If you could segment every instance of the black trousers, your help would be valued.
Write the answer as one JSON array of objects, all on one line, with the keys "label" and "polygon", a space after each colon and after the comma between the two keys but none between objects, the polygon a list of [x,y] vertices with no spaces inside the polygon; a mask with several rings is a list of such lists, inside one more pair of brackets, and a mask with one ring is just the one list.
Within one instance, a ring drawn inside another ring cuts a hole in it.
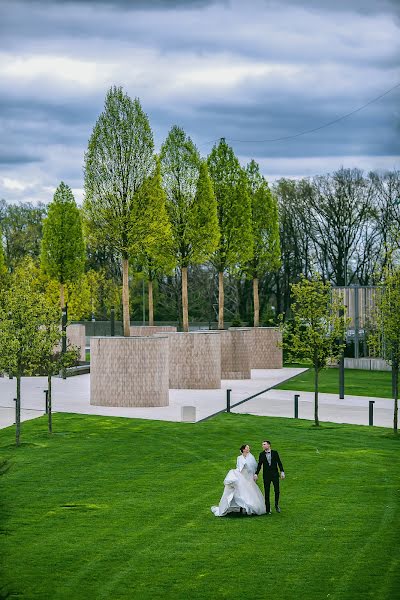
[{"label": "black trousers", "polygon": [[267,513],[270,512],[270,487],[272,482],[274,487],[275,499],[275,507],[279,506],[279,497],[280,493],[279,484],[279,475],[272,478],[264,478],[265,501],[266,509]]}]

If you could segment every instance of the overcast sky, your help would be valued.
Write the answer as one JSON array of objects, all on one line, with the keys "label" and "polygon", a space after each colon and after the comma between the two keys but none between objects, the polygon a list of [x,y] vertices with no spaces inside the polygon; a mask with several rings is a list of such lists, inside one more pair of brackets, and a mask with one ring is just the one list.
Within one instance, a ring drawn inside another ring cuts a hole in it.
[{"label": "overcast sky", "polygon": [[327,123],[361,106],[400,82],[400,0],[170,0],[67,1],[63,0],[0,0],[0,197],[10,201],[49,201],[61,179],[71,186],[79,203],[83,197],[83,157],[93,125],[103,108],[105,93],[111,85],[121,85],[131,97],[139,97],[153,129],[157,150],[173,124],[181,125],[206,156],[215,141],[224,136],[234,149],[242,164],[255,157],[269,182],[281,177],[299,177],[330,172],[341,167],[359,167],[366,170],[400,168],[400,88],[343,121],[315,132],[284,141],[266,142],[261,141],[294,135]]}]

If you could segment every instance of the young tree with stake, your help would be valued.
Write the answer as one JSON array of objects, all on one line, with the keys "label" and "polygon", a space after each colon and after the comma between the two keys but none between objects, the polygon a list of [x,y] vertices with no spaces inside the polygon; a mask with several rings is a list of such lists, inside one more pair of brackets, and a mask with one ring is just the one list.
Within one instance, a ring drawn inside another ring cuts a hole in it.
[{"label": "young tree with stake", "polygon": [[376,329],[369,337],[369,344],[379,356],[383,356],[392,368],[392,382],[394,403],[393,422],[393,430],[396,435],[398,432],[398,391],[400,359],[400,322],[399,318],[400,310],[400,268],[387,267],[385,271],[383,283],[377,294],[377,298],[374,320],[376,324]]},{"label": "young tree with stake", "polygon": [[28,263],[27,265],[17,267],[11,278],[9,287],[2,291],[0,298],[0,370],[16,377],[17,392],[16,397],[16,445],[20,445],[21,377],[35,374],[42,368],[43,355],[50,355],[60,341],[61,335],[59,320],[59,308],[52,303],[45,294],[41,293],[35,280]]},{"label": "young tree with stake", "polygon": [[331,285],[323,282],[318,275],[313,279],[307,279],[302,276],[299,282],[291,285],[292,295],[292,320],[285,323],[283,327],[283,345],[291,359],[305,359],[311,362],[314,370],[314,417],[315,425],[319,427],[319,404],[318,400],[319,394],[319,373],[326,367],[331,359],[338,359],[345,345],[343,338],[346,320],[344,316],[345,307],[337,295],[333,295]]}]

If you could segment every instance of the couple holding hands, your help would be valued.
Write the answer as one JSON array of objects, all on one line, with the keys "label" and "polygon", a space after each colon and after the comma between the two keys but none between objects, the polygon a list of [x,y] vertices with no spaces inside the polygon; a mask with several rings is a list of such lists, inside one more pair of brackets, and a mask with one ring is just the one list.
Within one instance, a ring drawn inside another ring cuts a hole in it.
[{"label": "couple holding hands", "polygon": [[[271,444],[269,440],[263,440],[262,445],[263,450],[259,456],[258,465],[247,444],[242,445],[240,449],[241,454],[238,456],[236,468],[229,471],[224,481],[224,491],[218,506],[210,507],[215,516],[224,516],[230,512],[244,512],[250,515],[272,514],[270,504],[270,487],[272,482],[274,487],[275,499],[275,508],[277,512],[281,512],[279,505],[279,480],[285,478],[284,468],[277,451],[271,449]],[[256,483],[261,468],[263,472],[263,476],[265,499]]]}]

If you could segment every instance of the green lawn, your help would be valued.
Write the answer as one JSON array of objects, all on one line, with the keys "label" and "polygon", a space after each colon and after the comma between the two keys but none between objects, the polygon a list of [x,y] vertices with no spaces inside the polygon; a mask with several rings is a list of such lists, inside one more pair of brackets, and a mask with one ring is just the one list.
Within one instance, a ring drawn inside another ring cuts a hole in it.
[{"label": "green lawn", "polygon": [[[173,423],[77,415],[55,414],[53,437],[47,435],[45,418],[23,423],[23,445],[15,450],[13,428],[0,431],[0,457],[9,459],[12,468],[2,477],[2,580],[17,599],[64,600],[131,599],[238,600],[363,600],[370,598],[394,600],[400,587],[400,440],[384,428],[329,424],[317,429],[307,421],[228,414],[197,424]],[[240,444],[248,442],[256,455],[263,438],[269,437],[281,455],[287,476],[282,485],[281,515],[215,518],[209,508],[220,500],[225,473],[234,465]]]},{"label": "green lawn", "polygon": [[[391,372],[358,370],[354,369],[345,369],[345,394],[351,395],[392,398]],[[308,371],[303,373],[279,385],[274,389],[281,389],[299,391],[314,391],[314,371],[311,367]],[[319,383],[319,390],[322,392],[338,394],[339,386],[339,370],[336,368],[329,368],[320,372]],[[284,365],[287,366],[300,366],[304,367],[309,365]]]}]

